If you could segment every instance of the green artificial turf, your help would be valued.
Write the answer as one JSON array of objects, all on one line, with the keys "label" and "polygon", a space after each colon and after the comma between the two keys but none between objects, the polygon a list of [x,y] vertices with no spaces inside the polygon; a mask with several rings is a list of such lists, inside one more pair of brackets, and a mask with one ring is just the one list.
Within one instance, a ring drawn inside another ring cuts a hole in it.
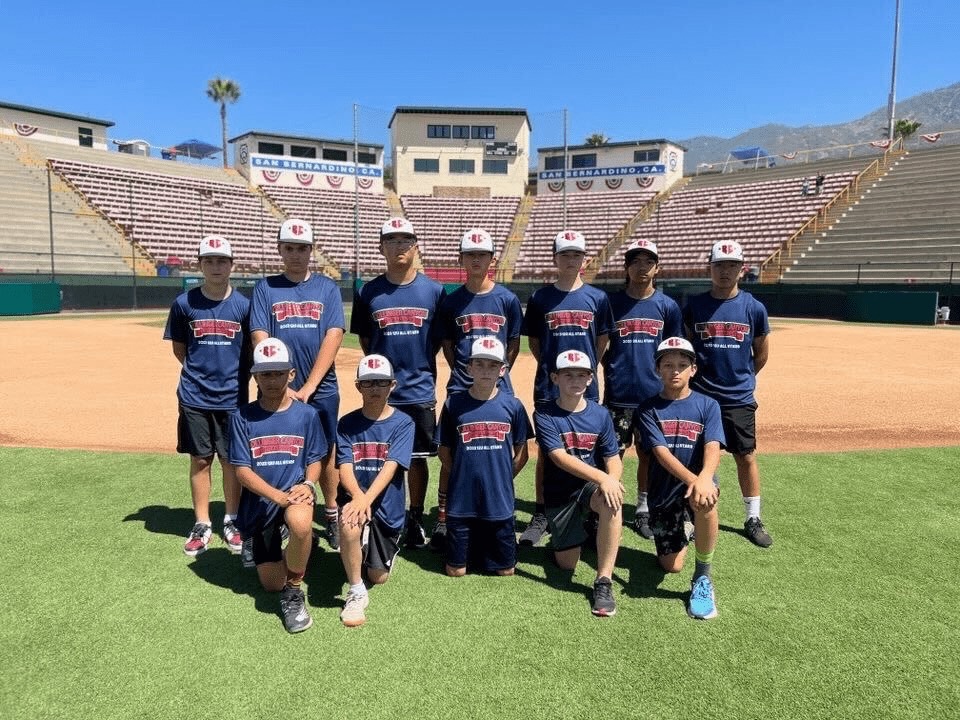
[{"label": "green artificial turf", "polygon": [[[441,558],[428,551],[403,552],[387,585],[372,590],[367,625],[347,630],[338,621],[344,578],[339,556],[322,546],[312,557],[305,584],[314,627],[297,637],[283,632],[275,595],[260,591],[255,572],[243,569],[218,538],[195,560],[181,554],[183,540],[192,523],[184,457],[0,448],[3,472],[0,533],[4,569],[0,613],[0,714],[5,718],[444,718],[923,718],[952,716],[959,704],[960,591],[955,550],[960,540],[960,502],[955,494],[960,448],[845,454],[761,456],[765,521],[776,542],[768,551],[752,547],[741,534],[743,511],[731,461],[722,462],[721,533],[713,567],[720,615],[714,621],[694,622],[684,614],[693,558],[683,573],[665,578],[656,568],[652,544],[625,529],[614,584],[619,613],[603,620],[589,615],[593,555],[588,552],[572,578],[549,565],[546,548],[522,549],[516,578],[442,576]],[[532,511],[532,461],[518,480],[518,530]],[[215,530],[222,514],[221,491],[215,490]]]}]

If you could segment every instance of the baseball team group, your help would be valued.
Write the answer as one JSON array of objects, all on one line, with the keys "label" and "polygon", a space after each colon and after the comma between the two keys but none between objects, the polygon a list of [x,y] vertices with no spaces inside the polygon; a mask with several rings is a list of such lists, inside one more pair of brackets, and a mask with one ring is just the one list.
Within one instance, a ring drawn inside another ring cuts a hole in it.
[{"label": "baseball team group", "polygon": [[[340,554],[348,585],[340,620],[350,628],[365,623],[371,588],[388,580],[401,547],[440,551],[448,577],[469,572],[513,576],[519,547],[540,544],[548,534],[553,563],[572,573],[585,545],[597,551],[591,613],[602,618],[617,613],[612,580],[624,524],[654,543],[656,559],[666,572],[681,572],[691,543],[696,555],[687,610],[694,619],[710,619],[718,615],[711,567],[718,534],[719,460],[723,449],[734,458],[745,511],[744,536],[760,548],[773,543],[760,518],[760,481],[756,459],[756,377],[769,358],[769,320],[763,305],[738,285],[744,269],[743,248],[733,240],[714,243],[709,256],[711,288],[680,306],[654,285],[661,266],[656,243],[635,239],[624,251],[625,286],[610,293],[582,281],[587,246],[583,234],[569,229],[556,234],[552,250],[558,279],[534,291],[524,309],[514,293],[491,279],[497,247],[487,230],[471,228],[459,240],[459,260],[467,281],[451,292],[418,270],[418,238],[412,223],[398,216],[383,224],[378,242],[386,270],[355,293],[349,328],[364,351],[354,379],[362,404],[341,416],[335,361],[347,327],[339,286],[311,268],[315,236],[308,222],[293,218],[281,224],[276,241],[284,272],[258,280],[249,299],[232,287],[233,253],[228,239],[214,235],[202,238],[197,256],[202,283],[176,297],[164,333],[179,363],[177,451],[190,456],[190,482],[195,521],[183,547],[189,557],[205,552],[213,536],[210,508],[213,460],[218,457],[223,475],[223,541],[278,599],[285,630],[299,633],[313,624],[301,586],[318,533]],[[535,508],[528,525],[517,535],[514,479],[528,462],[529,442],[536,441]],[[511,385],[510,370],[520,352],[523,335],[536,362],[532,418]],[[636,511],[628,522],[624,518],[623,454],[632,444],[638,456]],[[428,535],[424,521],[431,456],[440,456],[436,521]],[[437,417],[437,355],[441,353],[451,369],[444,402]],[[249,376],[257,385],[256,399],[248,403]],[[602,405],[596,375],[603,366],[604,394]]]}]

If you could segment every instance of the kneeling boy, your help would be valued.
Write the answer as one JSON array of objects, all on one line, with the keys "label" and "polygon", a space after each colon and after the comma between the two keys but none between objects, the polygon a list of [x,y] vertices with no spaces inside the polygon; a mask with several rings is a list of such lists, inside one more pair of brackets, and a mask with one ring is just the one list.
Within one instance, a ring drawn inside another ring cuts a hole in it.
[{"label": "kneeling boy", "polygon": [[610,415],[606,409],[584,396],[594,378],[593,365],[586,353],[568,349],[557,356],[550,377],[560,395],[534,412],[534,424],[541,455],[544,459],[544,494],[556,564],[564,569],[573,570],[579,561],[582,547],[588,536],[585,524],[591,510],[600,518],[597,534],[597,575],[594,585],[592,612],[598,616],[613,616],[617,610],[612,591],[612,577],[621,535],[624,487],[621,481],[622,469],[618,440]]},{"label": "kneeling boy", "polygon": [[446,499],[446,574],[453,577],[463,576],[469,566],[502,576],[513,575],[516,563],[515,508],[514,479],[528,460],[527,442],[533,431],[524,406],[515,396],[496,387],[507,369],[504,344],[493,336],[484,336],[474,340],[466,370],[473,382],[466,392],[451,394],[443,406],[437,432],[438,452],[445,475],[449,477]]},{"label": "kneeling boy", "polygon": [[[253,559],[262,585],[267,591],[280,592],[280,605],[285,629],[293,634],[310,628],[313,620],[305,608],[304,594],[300,588],[310,555],[312,540],[312,522],[316,491],[315,484],[320,477],[321,463],[329,450],[315,409],[288,396],[288,387],[295,374],[287,347],[276,338],[266,338],[254,347],[252,373],[260,392],[259,399],[242,407],[230,419],[230,462],[236,467],[237,477],[242,487],[237,523],[244,538],[251,538]],[[290,539],[285,550],[281,547],[285,526]]]},{"label": "kneeling boy", "polygon": [[383,355],[371,354],[361,359],[358,368],[356,386],[362,397],[362,407],[342,417],[338,423],[337,456],[340,484],[338,503],[340,507],[340,553],[349,587],[341,617],[344,626],[355,627],[365,623],[369,594],[361,576],[364,569],[371,584],[378,585],[386,582],[397,554],[405,515],[404,478],[411,461],[415,430],[414,420],[386,403],[396,383],[391,363]]},{"label": "kneeling boy", "polygon": [[658,560],[663,569],[672,573],[681,572],[689,543],[684,525],[691,510],[694,518],[696,559],[688,613],[696,619],[710,619],[717,615],[711,573],[711,567],[718,531],[716,472],[724,439],[720,408],[716,401],[690,389],[689,382],[697,370],[693,345],[681,337],[671,337],[659,344],[655,357],[656,367],[663,383],[662,391],[641,404],[634,417],[638,445],[651,454],[649,469],[650,525],[653,532]]}]

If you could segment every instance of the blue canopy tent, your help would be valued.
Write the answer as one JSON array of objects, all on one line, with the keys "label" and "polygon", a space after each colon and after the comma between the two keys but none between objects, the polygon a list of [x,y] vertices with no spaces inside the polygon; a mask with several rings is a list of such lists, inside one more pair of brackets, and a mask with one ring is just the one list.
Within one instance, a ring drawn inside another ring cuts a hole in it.
[{"label": "blue canopy tent", "polygon": [[221,147],[213,145],[204,141],[196,139],[189,139],[163,151],[162,155],[166,159],[175,159],[177,155],[182,155],[190,158],[205,159],[216,155],[221,152]]},{"label": "blue canopy tent", "polygon": [[767,168],[776,166],[775,158],[764,149],[758,146],[738,148],[729,152],[728,157],[724,164],[724,173],[731,161],[740,161],[745,165],[753,164],[754,169],[761,167]]}]

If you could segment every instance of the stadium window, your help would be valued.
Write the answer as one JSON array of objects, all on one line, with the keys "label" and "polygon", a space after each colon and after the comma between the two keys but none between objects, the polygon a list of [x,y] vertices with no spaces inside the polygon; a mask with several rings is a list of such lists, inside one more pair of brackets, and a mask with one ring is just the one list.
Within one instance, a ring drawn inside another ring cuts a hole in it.
[{"label": "stadium window", "polygon": [[495,126],[472,126],[471,130],[472,138],[475,139],[481,139],[494,140],[496,135]]},{"label": "stadium window", "polygon": [[560,170],[564,169],[564,156],[560,155],[558,156],[546,157],[544,168],[546,170]]},{"label": "stadium window", "polygon": [[307,146],[291,145],[290,150],[291,157],[310,158],[316,159],[316,148]]},{"label": "stadium window", "polygon": [[597,156],[595,152],[586,154],[573,155],[571,166],[573,168],[591,168],[596,167]]},{"label": "stadium window", "polygon": [[490,159],[484,159],[482,169],[483,174],[508,174],[508,164],[506,160]]},{"label": "stadium window", "polygon": [[650,150],[640,150],[634,151],[634,163],[657,162],[660,160],[660,149],[652,149]]},{"label": "stadium window", "polygon": [[452,125],[452,137],[455,139],[470,139],[470,125]]},{"label": "stadium window", "polygon": [[258,142],[258,154],[284,156],[284,147],[282,143],[262,142]]},{"label": "stadium window", "polygon": [[458,159],[451,159],[449,162],[449,172],[452,174],[474,174],[475,170],[475,161],[471,159],[470,160]]},{"label": "stadium window", "polygon": [[357,162],[363,164],[367,164],[371,165],[376,164],[376,153],[358,152],[357,157]]},{"label": "stadium window", "polygon": [[329,148],[324,148],[322,151],[322,159],[326,160],[341,161],[347,161],[348,154],[346,150],[333,149]]},{"label": "stadium window", "polygon": [[442,139],[451,137],[451,127],[448,125],[427,125],[427,138],[440,138]]},{"label": "stadium window", "polygon": [[439,173],[439,159],[419,158],[421,159],[414,159],[414,172],[429,173]]},{"label": "stadium window", "polygon": [[78,127],[78,141],[80,146],[85,147],[93,147],[93,133],[92,128]]}]

